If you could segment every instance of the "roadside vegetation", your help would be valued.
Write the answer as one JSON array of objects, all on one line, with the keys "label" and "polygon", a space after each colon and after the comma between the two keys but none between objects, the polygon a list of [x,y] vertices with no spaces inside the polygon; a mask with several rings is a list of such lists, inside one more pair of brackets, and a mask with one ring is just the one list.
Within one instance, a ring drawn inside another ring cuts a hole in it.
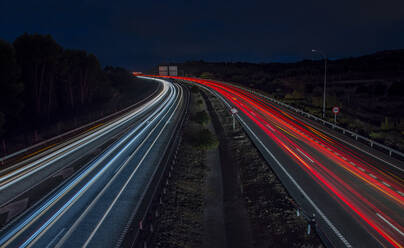
[{"label": "roadside vegetation", "polygon": [[[327,120],[333,122],[334,117],[331,111],[333,106],[340,106],[340,112],[337,117],[337,124],[398,149],[404,152],[404,110],[402,106],[404,102],[404,50],[392,50],[359,57],[334,60],[329,60],[327,66],[327,97],[326,116]],[[322,105],[324,62],[320,60],[305,60],[297,63],[264,63],[258,64],[237,62],[233,63],[212,63],[201,61],[187,62],[179,65],[190,76],[227,81],[250,87],[263,92],[272,97],[321,117]]]},{"label": "roadside vegetation", "polygon": [[122,68],[109,66],[102,68],[96,56],[81,50],[66,49],[59,45],[50,35],[30,34],[25,33],[15,39],[12,44],[0,39],[0,156],[87,123],[135,103],[149,94],[156,88],[157,84],[134,78],[129,72]]},{"label": "roadside vegetation", "polygon": [[191,89],[192,93],[189,114],[192,117],[184,123],[183,141],[179,149],[180,151],[175,167],[172,173],[171,182],[168,187],[167,192],[163,199],[163,204],[160,217],[157,224],[156,233],[153,239],[153,247],[177,248],[178,247],[202,247],[204,236],[204,225],[205,194],[206,178],[208,169],[204,162],[206,151],[217,146],[218,142],[216,136],[209,131],[206,126],[210,119],[204,108],[203,102],[198,88],[195,87]]}]

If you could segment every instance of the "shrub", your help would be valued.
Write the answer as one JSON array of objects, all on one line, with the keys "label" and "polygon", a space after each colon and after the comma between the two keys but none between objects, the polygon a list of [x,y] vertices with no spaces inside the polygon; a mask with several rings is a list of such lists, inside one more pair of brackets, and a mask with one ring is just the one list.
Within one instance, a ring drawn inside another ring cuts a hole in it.
[{"label": "shrub", "polygon": [[209,121],[209,116],[207,112],[203,110],[196,112],[193,116],[192,114],[191,120],[197,123],[202,125],[206,125]]},{"label": "shrub", "polygon": [[381,129],[384,130],[389,130],[394,128],[394,125],[393,124],[388,117],[385,117],[384,123],[383,121],[381,124]]},{"label": "shrub", "polygon": [[207,129],[202,129],[195,135],[197,135],[193,140],[194,146],[202,150],[206,150],[214,148],[218,146],[219,142],[216,136],[213,134]]}]

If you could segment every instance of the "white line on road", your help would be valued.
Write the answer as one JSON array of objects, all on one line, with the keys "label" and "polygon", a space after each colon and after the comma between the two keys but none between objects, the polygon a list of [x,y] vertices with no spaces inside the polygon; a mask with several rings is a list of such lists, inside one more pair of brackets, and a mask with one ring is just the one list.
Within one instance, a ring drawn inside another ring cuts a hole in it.
[{"label": "white line on road", "polygon": [[383,184],[388,187],[390,187],[392,186],[387,183],[383,181],[382,182]]},{"label": "white line on road", "polygon": [[327,135],[331,137],[335,138],[344,143],[358,150],[371,156],[376,159],[389,165],[401,171],[402,172],[404,172],[404,169],[397,166],[383,159],[378,156],[371,153],[345,140],[332,134],[324,129],[315,128]]},{"label": "white line on road", "polygon": [[404,236],[404,233],[391,223],[381,215],[378,213],[375,214],[384,221],[395,230],[400,234],[403,236]]},{"label": "white line on road", "polygon": [[62,228],[56,236],[50,241],[46,247],[47,248],[54,247],[53,244],[60,236],[63,232],[64,232],[65,228]]},{"label": "white line on road", "polygon": [[[135,169],[131,174],[119,192],[116,196],[111,204],[101,219],[97,224],[96,226],[85,243],[82,247],[87,247],[91,241],[101,225],[109,214],[117,201],[126,188],[129,183],[130,182],[140,166],[151,150],[154,146],[154,145],[157,141],[165,129],[169,122],[166,122],[164,126],[162,128],[153,142],[145,153]],[[172,119],[175,113],[179,106],[177,103],[176,107],[171,115],[169,119]]]},{"label": "white line on road", "polygon": [[305,153],[303,153],[300,149],[296,148],[298,152],[299,152],[304,156],[311,162],[314,163],[314,161],[308,157]]},{"label": "white line on road", "polygon": [[272,130],[271,131],[275,132],[275,130],[268,124],[266,124],[267,129],[268,128]]},{"label": "white line on road", "polygon": [[265,150],[277,164],[290,180],[313,207],[319,214],[321,217],[334,232],[336,235],[346,247],[351,248],[352,248],[352,246],[341,233],[328,218],[317,206],[313,201],[307,194],[300,186],[296,181],[282,165],[257,136],[246,123],[242,120],[238,114],[237,115],[238,119],[240,120],[249,131],[261,145]]}]

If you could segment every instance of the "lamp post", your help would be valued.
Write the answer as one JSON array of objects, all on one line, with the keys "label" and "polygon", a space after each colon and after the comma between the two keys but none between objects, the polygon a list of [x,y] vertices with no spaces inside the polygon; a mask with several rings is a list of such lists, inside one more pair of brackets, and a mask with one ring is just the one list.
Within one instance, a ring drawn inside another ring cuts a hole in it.
[{"label": "lamp post", "polygon": [[323,57],[324,61],[324,83],[323,100],[323,108],[322,115],[323,119],[325,118],[325,114],[326,96],[326,83],[327,65],[327,59],[326,54],[321,51],[317,51],[319,50],[312,49],[312,52],[315,53],[317,52],[318,53]]}]

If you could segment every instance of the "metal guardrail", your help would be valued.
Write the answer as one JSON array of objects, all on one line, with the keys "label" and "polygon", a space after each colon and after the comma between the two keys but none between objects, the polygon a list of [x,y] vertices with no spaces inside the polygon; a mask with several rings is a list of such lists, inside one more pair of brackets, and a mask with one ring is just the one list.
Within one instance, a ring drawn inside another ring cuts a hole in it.
[{"label": "metal guardrail", "polygon": [[266,99],[277,104],[287,108],[306,117],[314,120],[321,123],[325,126],[328,126],[346,135],[353,137],[357,140],[361,140],[363,141],[372,148],[378,147],[378,150],[386,152],[391,157],[395,155],[400,159],[404,161],[404,153],[401,152],[392,148],[363,136],[352,131],[339,126],[333,123],[329,122],[309,113],[305,112],[290,105],[284,103],[275,99],[250,89],[236,85],[230,84],[235,87],[248,91],[248,92],[256,95]]}]

